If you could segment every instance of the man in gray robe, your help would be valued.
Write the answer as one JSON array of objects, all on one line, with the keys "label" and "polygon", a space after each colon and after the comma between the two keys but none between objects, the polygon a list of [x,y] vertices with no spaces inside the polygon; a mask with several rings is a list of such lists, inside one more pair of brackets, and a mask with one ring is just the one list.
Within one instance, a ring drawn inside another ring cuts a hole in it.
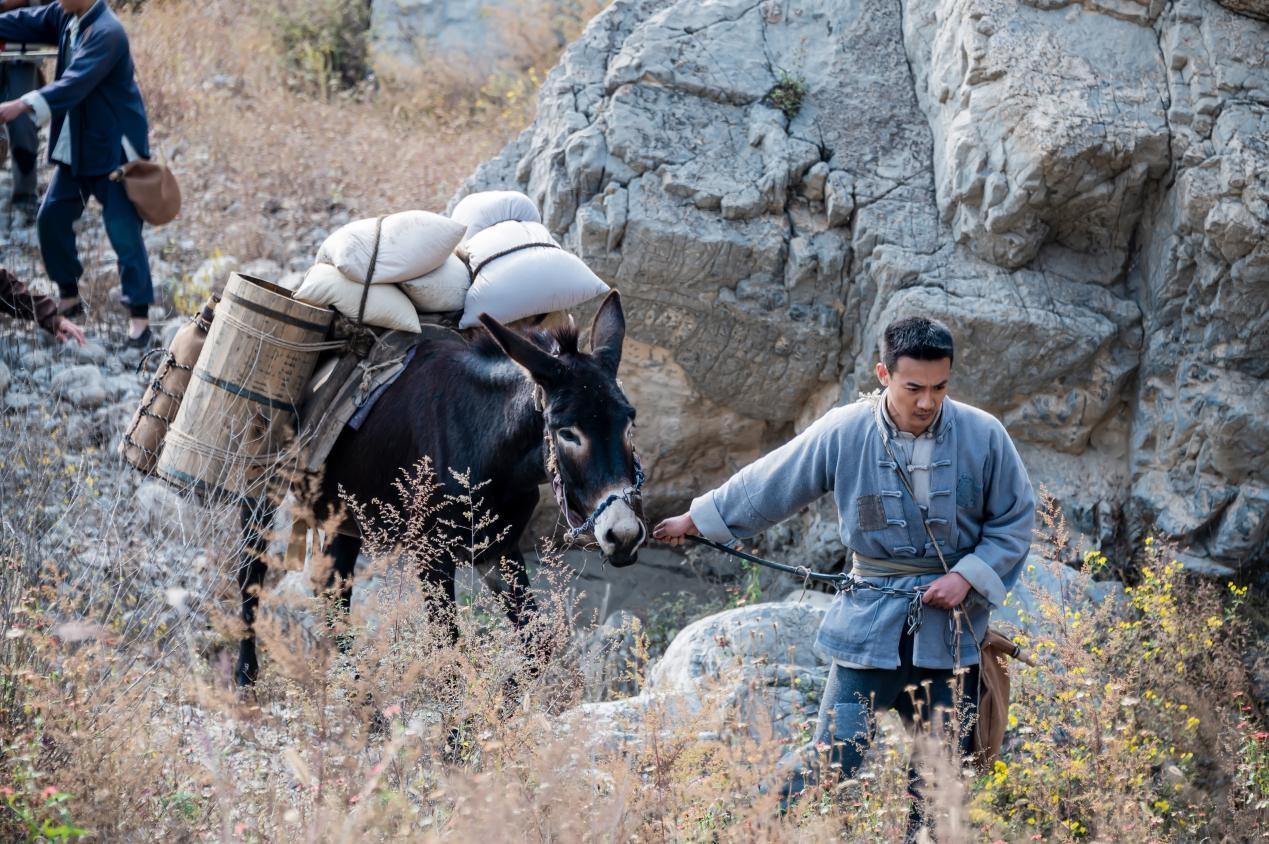
[{"label": "man in gray robe", "polygon": [[[813,743],[795,756],[785,798],[794,797],[812,779],[814,748],[830,745],[829,761],[847,778],[856,772],[871,734],[873,709],[895,709],[907,720],[929,720],[941,712],[971,713],[977,697],[978,646],[987,631],[990,609],[999,606],[1016,581],[1031,544],[1036,501],[1027,473],[1004,426],[990,414],[947,397],[954,355],[953,337],[945,324],[915,316],[886,327],[876,371],[884,390],[880,396],[832,409],[791,441],[741,470],[721,486],[695,499],[688,512],[659,523],[652,536],[675,546],[692,534],[727,544],[768,529],[827,493],[833,493],[840,520],[840,538],[850,553],[853,584],[836,596],[819,629],[814,646],[831,664]],[[914,697],[907,689],[928,682],[928,692]],[[961,734],[962,750],[968,752],[969,730]]]}]

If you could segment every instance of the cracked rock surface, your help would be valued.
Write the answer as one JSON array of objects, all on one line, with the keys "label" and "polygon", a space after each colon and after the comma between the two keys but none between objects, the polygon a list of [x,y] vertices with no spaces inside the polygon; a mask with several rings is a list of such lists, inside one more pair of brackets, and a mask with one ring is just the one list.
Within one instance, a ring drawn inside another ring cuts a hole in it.
[{"label": "cracked rock surface", "polygon": [[[948,321],[959,341],[952,394],[1003,418],[1036,480],[1056,495],[1087,544],[1109,550],[1146,530],[1177,540],[1215,572],[1264,560],[1269,509],[1263,455],[1269,443],[1266,331],[1269,272],[1269,25],[1255,19],[1254,2],[1126,0],[853,0],[849,2],[616,0],[568,50],[543,85],[536,122],[470,178],[459,193],[504,188],[524,190],[540,204],[547,226],[624,296],[632,345],[621,374],[640,411],[640,445],[653,478],[647,501],[653,516],[675,510],[834,405],[873,388],[877,334],[890,319],[922,312]],[[842,555],[821,506],[780,536],[806,562],[825,563]]]}]

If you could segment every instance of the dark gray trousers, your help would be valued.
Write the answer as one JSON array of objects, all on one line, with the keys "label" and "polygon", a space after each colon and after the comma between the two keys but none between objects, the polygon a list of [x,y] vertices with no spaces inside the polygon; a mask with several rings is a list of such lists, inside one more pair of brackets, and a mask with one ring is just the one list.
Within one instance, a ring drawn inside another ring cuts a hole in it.
[{"label": "dark gray trousers", "polygon": [[[956,722],[949,719],[948,710],[956,709],[966,716],[957,737],[962,755],[967,755],[971,749],[972,732],[968,727],[976,711],[978,699],[978,665],[972,666],[958,681],[953,670],[920,668],[913,665],[913,636],[905,628],[900,639],[900,666],[896,669],[852,669],[833,663],[821,701],[814,740],[782,760],[781,769],[792,772],[783,787],[782,796],[785,805],[811,783],[825,779],[824,762],[831,777],[853,778],[859,768],[872,738],[875,711],[894,708],[907,725],[919,720],[943,729]],[[910,790],[917,802],[913,810],[918,812],[922,784],[914,768],[910,773]],[[826,745],[830,747],[827,760],[821,760],[818,748]]]}]

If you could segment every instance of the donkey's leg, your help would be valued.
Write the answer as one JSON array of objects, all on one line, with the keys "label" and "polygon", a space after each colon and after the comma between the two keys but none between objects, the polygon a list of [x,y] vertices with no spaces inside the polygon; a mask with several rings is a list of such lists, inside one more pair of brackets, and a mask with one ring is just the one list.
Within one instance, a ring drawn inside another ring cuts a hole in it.
[{"label": "donkey's leg", "polygon": [[[326,593],[335,597],[335,610],[346,616],[350,607],[356,561],[362,546],[362,538],[337,534],[324,551],[331,558],[332,566],[324,587]],[[351,647],[352,642],[350,636],[342,634],[336,638],[340,652],[347,653]],[[332,626],[335,621],[333,616],[330,620]]]},{"label": "donkey's leg", "polygon": [[[531,586],[524,557],[517,547],[504,550],[502,566],[492,566],[484,573],[484,580],[499,600],[509,620],[518,632],[525,657],[524,676],[530,680],[538,676],[551,653],[550,643],[529,626],[538,613],[538,605],[531,591]],[[513,709],[521,696],[522,683],[520,675],[516,674],[508,678],[504,691],[504,698]]]},{"label": "donkey's leg", "polygon": [[332,566],[324,587],[327,592],[337,594],[339,607],[346,612],[350,606],[353,584],[355,565],[362,546],[362,538],[337,533],[334,538],[325,548],[325,553],[331,558]]},{"label": "donkey's leg", "polygon": [[245,626],[245,636],[240,642],[240,649],[234,678],[239,686],[253,685],[258,676],[258,662],[254,629],[254,622],[259,599],[259,591],[267,569],[264,556],[268,543],[267,533],[272,521],[275,507],[266,499],[248,499],[241,503],[242,542],[237,573],[241,597],[241,616]]},{"label": "donkey's leg", "polygon": [[500,566],[491,565],[484,574],[483,578],[486,584],[498,598],[509,620],[517,630],[523,631],[539,610],[530,589],[530,582],[525,561],[518,548],[506,549],[503,555],[506,562]]},{"label": "donkey's leg", "polygon": [[455,585],[456,565],[452,559],[441,559],[419,569],[418,576],[427,593],[426,601],[430,617],[444,625],[450,641],[457,642],[459,633],[456,616],[456,602]]},{"label": "donkey's leg", "polygon": [[[450,643],[457,643],[459,635],[455,589],[456,564],[447,557],[421,567],[418,571],[418,576],[425,590],[425,601],[429,617],[435,623],[441,623]],[[471,727],[472,720],[470,716],[461,722],[455,722],[451,714],[443,713],[442,724],[449,723],[448,738],[441,757],[453,765],[463,762],[464,733]],[[457,676],[449,681],[450,692],[458,691],[461,681]]]}]

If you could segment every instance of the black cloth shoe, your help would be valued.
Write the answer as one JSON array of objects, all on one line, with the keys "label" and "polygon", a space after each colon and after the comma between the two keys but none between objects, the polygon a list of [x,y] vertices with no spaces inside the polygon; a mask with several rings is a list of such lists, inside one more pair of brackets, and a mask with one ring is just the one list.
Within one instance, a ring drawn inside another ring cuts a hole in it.
[{"label": "black cloth shoe", "polygon": [[147,349],[152,344],[153,336],[151,329],[147,326],[141,334],[134,338],[131,337],[126,340],[126,347],[132,349]]},{"label": "black cloth shoe", "polygon": [[59,315],[71,320],[86,317],[86,311],[84,307],[82,299],[66,309],[59,310]]}]

